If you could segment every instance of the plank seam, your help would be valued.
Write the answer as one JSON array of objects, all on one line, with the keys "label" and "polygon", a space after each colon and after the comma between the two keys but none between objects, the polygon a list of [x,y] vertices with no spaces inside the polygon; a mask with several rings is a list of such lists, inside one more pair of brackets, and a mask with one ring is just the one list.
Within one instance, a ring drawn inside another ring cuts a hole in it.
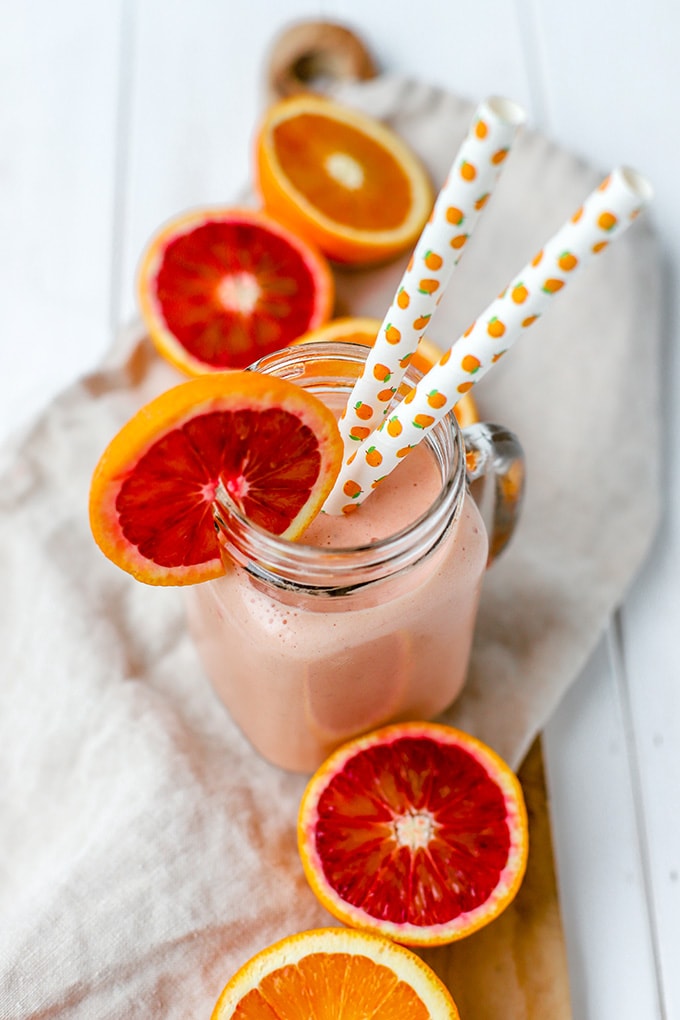
[{"label": "plank seam", "polygon": [[519,29],[520,44],[523,54],[529,89],[532,99],[533,126],[545,133],[549,133],[552,125],[552,118],[550,112],[548,77],[546,71],[547,59],[540,19],[540,7],[537,0],[515,0],[515,8]]},{"label": "plank seam", "polygon": [[121,326],[122,281],[127,204],[127,181],[129,165],[130,147],[129,141],[133,98],[133,75],[135,64],[135,24],[133,0],[121,0],[118,69],[119,78],[115,119],[115,139],[111,271],[111,283],[109,313],[111,331],[114,338]]},{"label": "plank seam", "polygon": [[656,988],[657,1002],[660,1020],[668,1020],[656,913],[654,904],[653,883],[650,862],[651,858],[647,834],[639,751],[635,733],[629,680],[626,666],[621,613],[619,609],[615,614],[605,634],[616,687],[618,691],[624,732],[628,751],[628,769],[635,817],[639,860],[641,869]]}]

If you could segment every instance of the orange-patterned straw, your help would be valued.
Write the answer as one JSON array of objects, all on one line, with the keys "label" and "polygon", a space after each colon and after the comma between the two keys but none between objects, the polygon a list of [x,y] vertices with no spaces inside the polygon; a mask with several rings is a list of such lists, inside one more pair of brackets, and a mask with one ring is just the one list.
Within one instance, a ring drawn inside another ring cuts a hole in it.
[{"label": "orange-patterned straw", "polygon": [[422,233],[371,350],[362,375],[353,388],[340,427],[348,457],[365,435],[380,424],[386,414],[420,338],[428,327],[433,313],[498,178],[517,129],[524,119],[524,113],[518,105],[501,97],[489,97],[477,108],[468,133],[453,163],[447,180],[435,203],[432,214]]},{"label": "orange-patterned straw", "polygon": [[442,357],[375,432],[362,442],[357,451],[344,466],[324,507],[324,513],[337,514],[353,510],[398,463],[506,352],[519,336],[543,314],[566,284],[586,262],[624,232],[652,196],[652,187],[646,179],[630,168],[618,168],[611,173],[587,199],[584,204]]}]

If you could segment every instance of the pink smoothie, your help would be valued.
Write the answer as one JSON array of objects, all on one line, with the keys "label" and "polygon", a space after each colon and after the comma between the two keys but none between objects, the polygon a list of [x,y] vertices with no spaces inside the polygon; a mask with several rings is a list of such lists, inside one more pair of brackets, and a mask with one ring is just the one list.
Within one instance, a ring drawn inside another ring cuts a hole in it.
[{"label": "pink smoothie", "polygon": [[[195,586],[189,593],[189,624],[204,666],[216,692],[242,730],[263,756],[283,768],[309,773],[340,743],[358,733],[391,721],[432,718],[455,700],[465,680],[481,583],[487,560],[487,534],[474,501],[468,494],[443,539],[420,563],[397,576],[345,597],[320,599],[270,591],[239,567],[231,566],[221,579]],[[440,489],[440,473],[431,450],[422,442],[354,514],[344,517],[318,516],[301,541],[319,547],[346,547],[368,543],[402,529],[425,512]]]}]

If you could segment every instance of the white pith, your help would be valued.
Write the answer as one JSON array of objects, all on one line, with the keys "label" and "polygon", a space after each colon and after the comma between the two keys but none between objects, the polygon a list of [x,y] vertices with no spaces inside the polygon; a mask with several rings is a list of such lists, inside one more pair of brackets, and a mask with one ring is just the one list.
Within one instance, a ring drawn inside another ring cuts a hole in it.
[{"label": "white pith", "polygon": [[393,823],[395,840],[399,846],[406,846],[413,851],[427,848],[434,834],[436,822],[432,813],[426,810],[420,811],[410,811],[396,818]]},{"label": "white pith", "polygon": [[324,167],[329,176],[337,183],[348,190],[355,191],[361,188],[365,179],[365,174],[362,165],[353,157],[347,153],[341,152],[334,152],[327,157],[324,163]]},{"label": "white pith", "polygon": [[217,297],[222,306],[228,311],[239,313],[243,315],[250,315],[256,307],[261,294],[261,288],[255,276],[247,271],[224,275],[217,288]]}]

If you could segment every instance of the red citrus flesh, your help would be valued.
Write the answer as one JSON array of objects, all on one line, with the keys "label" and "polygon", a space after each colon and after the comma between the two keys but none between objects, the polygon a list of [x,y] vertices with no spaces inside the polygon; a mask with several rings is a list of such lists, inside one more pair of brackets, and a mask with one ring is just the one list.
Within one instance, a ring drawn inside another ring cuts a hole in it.
[{"label": "red citrus flesh", "polygon": [[182,584],[205,580],[224,572],[213,524],[213,502],[220,479],[243,515],[272,534],[295,539],[322,506],[341,462],[342,447],[334,417],[317,398],[289,382],[252,372],[230,372],[200,377],[169,390],[140,410],[108,445],[94,473],[90,493],[90,519],[94,537],[107,556],[139,579],[156,584]]},{"label": "red citrus flesh", "polygon": [[300,851],[307,876],[320,899],[337,918],[356,927],[377,931],[410,945],[447,943],[471,933],[497,916],[514,897],[525,871],[527,846],[526,814],[520,785],[507,765],[483,744],[458,731],[428,723],[391,726],[350,743],[334,754],[312,779],[302,803],[299,828]]},{"label": "red citrus flesh", "polygon": [[230,209],[189,213],[169,224],[152,240],[141,265],[138,284],[140,307],[151,336],[161,353],[182,370],[196,375],[206,371],[244,368],[261,357],[292,343],[299,335],[322,324],[331,314],[334,284],[325,257],[269,217],[255,211]]}]

